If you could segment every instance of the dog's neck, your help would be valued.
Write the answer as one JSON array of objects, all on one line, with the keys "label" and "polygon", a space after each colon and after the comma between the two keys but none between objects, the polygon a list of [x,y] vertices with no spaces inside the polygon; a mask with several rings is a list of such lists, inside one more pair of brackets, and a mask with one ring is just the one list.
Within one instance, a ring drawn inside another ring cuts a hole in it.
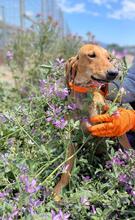
[{"label": "dog's neck", "polygon": [[68,98],[69,102],[73,103],[72,102],[76,104],[77,108],[80,112],[80,114],[83,114],[83,112],[88,113],[88,112],[87,110],[89,105],[91,104],[92,100],[93,99],[89,100],[88,95],[88,93],[84,93],[76,92],[72,90],[71,91],[69,96],[69,100]]},{"label": "dog's neck", "polygon": [[105,98],[108,92],[108,83],[99,83],[91,80],[89,84],[88,83],[87,87],[82,85],[77,85],[73,83],[73,81],[68,82],[68,86],[70,90],[73,93],[71,94],[75,94],[75,95],[79,93],[81,94],[94,93],[92,92],[96,91],[100,92]]},{"label": "dog's neck", "polygon": [[[93,98],[95,95],[95,93],[98,93],[99,101],[99,102],[103,103],[104,97],[106,96],[108,88],[107,84],[102,84],[102,87],[100,89],[96,87],[92,88],[87,88],[87,91],[83,90],[84,91],[82,93],[80,88],[84,88],[83,87],[79,87],[79,89],[78,90],[78,86],[72,87],[70,87],[70,91],[69,102],[72,102],[76,104],[78,109],[79,110],[75,110],[74,115],[79,115],[79,119],[85,117],[91,117],[97,114],[98,112],[98,110],[93,100]],[[100,100],[101,98],[99,97],[102,97],[102,100]]]}]

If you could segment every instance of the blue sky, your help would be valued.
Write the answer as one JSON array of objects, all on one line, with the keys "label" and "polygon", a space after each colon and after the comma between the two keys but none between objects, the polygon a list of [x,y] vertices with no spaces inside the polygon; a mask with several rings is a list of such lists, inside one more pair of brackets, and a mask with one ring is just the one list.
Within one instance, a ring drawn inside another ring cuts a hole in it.
[{"label": "blue sky", "polygon": [[77,0],[79,1],[73,0],[59,0],[59,4],[62,9],[65,13],[66,18],[73,33],[77,33],[83,36],[89,31],[93,32],[97,40],[107,43],[118,43],[122,45],[130,45],[135,44],[135,0]]},{"label": "blue sky", "polygon": [[[135,0],[48,0],[49,2],[52,1],[58,4],[62,11],[64,12],[65,18],[69,26],[72,33],[84,36],[86,36],[86,33],[90,31],[95,35],[97,40],[106,43],[117,43],[121,45],[135,45]],[[5,8],[6,21],[12,23],[19,23],[19,0],[0,0],[0,7],[2,4]],[[27,14],[33,16],[41,11],[41,0],[25,0],[25,6]],[[1,13],[0,18],[1,20]]]}]

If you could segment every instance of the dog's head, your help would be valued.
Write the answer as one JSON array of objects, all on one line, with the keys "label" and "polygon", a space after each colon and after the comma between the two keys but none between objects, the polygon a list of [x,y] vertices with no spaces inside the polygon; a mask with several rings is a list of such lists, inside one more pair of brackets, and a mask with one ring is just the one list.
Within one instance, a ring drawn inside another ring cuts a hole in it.
[{"label": "dog's head", "polygon": [[94,80],[102,82],[102,81],[107,82],[115,79],[118,75],[118,71],[113,65],[111,61],[109,53],[103,48],[97,45],[88,44],[83,46],[82,46],[79,51],[78,55],[69,59],[66,65],[67,82],[73,80],[76,85],[88,85],[90,81]]}]

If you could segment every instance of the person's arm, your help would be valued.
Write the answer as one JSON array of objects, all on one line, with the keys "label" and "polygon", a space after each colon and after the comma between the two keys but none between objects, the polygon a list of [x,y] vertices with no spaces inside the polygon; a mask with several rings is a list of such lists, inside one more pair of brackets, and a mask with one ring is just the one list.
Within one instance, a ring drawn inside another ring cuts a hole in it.
[{"label": "person's arm", "polygon": [[126,103],[135,102],[135,58],[134,58],[131,68],[129,69],[127,74],[124,79],[123,84],[122,82],[121,86],[119,81],[114,82],[118,85],[117,86],[111,83],[109,85],[108,97],[106,97],[110,100],[114,100],[118,92],[118,88],[119,88],[123,89],[124,87],[125,92],[122,97],[122,103]]}]

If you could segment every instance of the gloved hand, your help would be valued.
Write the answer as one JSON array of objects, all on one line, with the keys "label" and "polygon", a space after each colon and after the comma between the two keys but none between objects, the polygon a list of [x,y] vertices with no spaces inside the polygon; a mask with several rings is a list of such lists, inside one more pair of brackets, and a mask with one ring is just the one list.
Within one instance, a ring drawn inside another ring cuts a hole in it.
[{"label": "gloved hand", "polygon": [[128,131],[131,130],[135,130],[135,111],[133,110],[128,110],[123,108],[119,108],[117,112],[110,116],[109,114],[98,115],[91,118],[90,117],[90,122],[95,123],[101,123],[96,125],[90,126],[87,127],[89,132],[91,132],[92,135],[102,137],[116,137],[120,136],[124,134]]}]

